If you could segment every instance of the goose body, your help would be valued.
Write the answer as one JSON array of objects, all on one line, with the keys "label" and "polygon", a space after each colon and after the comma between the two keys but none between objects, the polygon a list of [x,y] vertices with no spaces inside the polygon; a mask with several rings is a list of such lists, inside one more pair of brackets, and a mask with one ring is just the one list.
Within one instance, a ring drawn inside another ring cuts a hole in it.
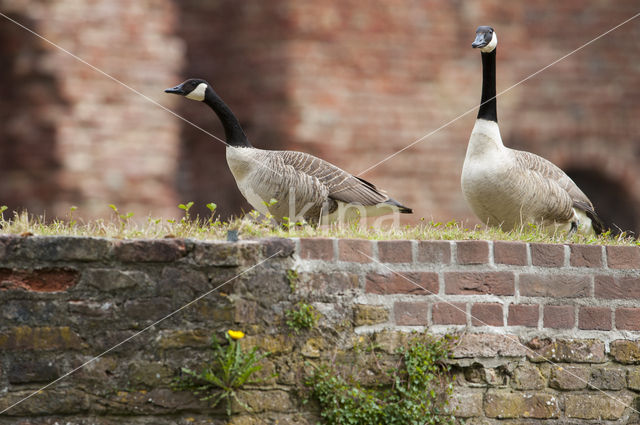
[{"label": "goose body", "polygon": [[483,77],[482,99],[477,119],[471,134],[463,166],[461,181],[463,195],[477,217],[485,224],[508,230],[516,229],[529,223],[539,225],[548,232],[563,231],[577,231],[584,234],[600,234],[604,229],[603,223],[596,214],[592,203],[580,189],[562,170],[546,159],[534,154],[505,147],[502,141],[497,120],[497,106],[495,84],[495,65],[497,36],[491,27],[479,27],[473,45],[482,51]]},{"label": "goose body", "polygon": [[226,152],[227,163],[241,193],[253,208],[262,213],[269,213],[279,222],[286,221],[285,216],[292,221],[303,219],[312,224],[348,221],[360,216],[374,216],[396,212],[411,213],[411,209],[405,207],[379,190],[374,185],[351,174],[328,162],[309,154],[295,151],[281,151],[257,149],[251,146],[238,121],[229,108],[211,88],[205,80],[191,79],[165,92],[180,94],[190,99],[205,101],[219,117],[224,127],[227,145]]}]

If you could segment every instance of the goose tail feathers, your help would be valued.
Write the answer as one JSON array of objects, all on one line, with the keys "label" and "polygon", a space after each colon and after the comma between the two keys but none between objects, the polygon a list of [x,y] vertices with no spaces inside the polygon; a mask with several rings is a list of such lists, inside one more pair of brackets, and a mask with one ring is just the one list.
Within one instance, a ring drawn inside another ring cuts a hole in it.
[{"label": "goose tail feathers", "polygon": [[412,209],[401,204],[397,201],[391,198],[388,199],[388,200],[383,203],[390,205],[391,205],[398,208],[399,213],[409,214],[414,213]]}]

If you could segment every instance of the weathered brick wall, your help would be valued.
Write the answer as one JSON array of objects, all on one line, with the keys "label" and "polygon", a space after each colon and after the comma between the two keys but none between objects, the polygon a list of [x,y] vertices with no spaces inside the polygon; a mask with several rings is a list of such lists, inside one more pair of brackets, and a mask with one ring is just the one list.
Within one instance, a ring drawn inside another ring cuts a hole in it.
[{"label": "weathered brick wall", "polygon": [[[353,351],[361,334],[373,334],[380,349],[389,354],[404,341],[408,331],[459,334],[452,361],[457,384],[452,402],[459,417],[472,424],[535,423],[563,424],[640,423],[636,411],[640,395],[640,247],[561,245],[476,241],[383,241],[320,239],[275,239],[234,243],[185,240],[118,240],[66,237],[26,237],[3,235],[0,244],[0,411],[101,353],[101,357],[0,416],[0,424],[113,424],[226,423],[222,410],[209,408],[190,393],[172,392],[170,382],[182,365],[197,369],[207,360],[209,335],[234,327],[247,333],[244,343],[273,353],[264,364],[267,382],[243,395],[255,411],[250,415],[237,408],[233,424],[312,424],[319,420],[316,406],[302,404],[296,388],[310,363],[336,358],[357,359]],[[301,300],[311,303],[322,316],[315,329],[295,334],[286,329],[284,313]],[[287,271],[296,270],[298,277],[292,286]],[[210,291],[209,295],[185,307],[187,303]]]}]

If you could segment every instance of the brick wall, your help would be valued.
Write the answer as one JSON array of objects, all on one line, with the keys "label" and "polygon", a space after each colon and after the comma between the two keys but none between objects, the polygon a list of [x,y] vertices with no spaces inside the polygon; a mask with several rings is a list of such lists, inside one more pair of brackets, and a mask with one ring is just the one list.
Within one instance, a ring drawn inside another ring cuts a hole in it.
[{"label": "brick wall", "polygon": [[[284,423],[311,424],[319,420],[317,409],[298,398],[298,385],[308,366],[349,353],[355,358],[358,336],[373,335],[382,353],[392,353],[412,331],[459,335],[451,360],[456,387],[452,401],[458,417],[472,424],[526,423],[617,424],[640,423],[636,408],[640,393],[640,247],[560,245],[481,241],[380,241],[324,239],[272,239],[234,243],[187,240],[119,240],[67,237],[24,237],[5,235],[0,236],[0,367],[0,411],[103,352],[103,356],[0,416],[0,424],[111,423],[159,424],[180,423],[224,423],[222,409],[212,409],[189,393],[172,391],[169,384],[181,366],[199,368],[206,359],[209,335],[233,328],[247,332],[245,343],[273,353],[264,364],[267,382],[244,395],[254,411],[251,415],[236,407],[232,424]],[[285,312],[301,300],[311,303],[322,316],[315,328],[295,335],[285,326]],[[208,295],[177,312],[184,305],[210,291]],[[292,283],[290,270],[298,272]]]}]

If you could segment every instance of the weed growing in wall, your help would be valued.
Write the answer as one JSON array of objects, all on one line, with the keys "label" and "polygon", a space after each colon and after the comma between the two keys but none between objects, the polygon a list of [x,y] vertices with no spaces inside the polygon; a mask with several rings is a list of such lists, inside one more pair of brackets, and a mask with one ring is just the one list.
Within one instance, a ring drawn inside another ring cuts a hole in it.
[{"label": "weed growing in wall", "polygon": [[[379,371],[383,377],[380,384],[365,387],[353,375],[345,376],[336,369],[335,363],[320,365],[304,383],[310,388],[311,397],[316,399],[321,407],[321,415],[325,424],[338,425],[367,425],[374,424],[397,425],[453,424],[456,420],[448,406],[448,397],[453,393],[453,383],[448,374],[450,367],[446,362],[450,355],[452,338],[448,336],[439,339],[429,336],[419,336],[411,339],[406,346],[398,349],[395,354],[397,358],[396,366],[388,369]],[[370,350],[371,355],[376,356],[375,350]]]},{"label": "weed growing in wall", "polygon": [[287,319],[286,324],[296,333],[300,332],[301,330],[312,329],[315,325],[319,317],[319,315],[313,306],[302,301],[297,303],[295,310],[294,308],[285,312]]},{"label": "weed growing in wall", "polygon": [[256,384],[263,381],[251,376],[263,368],[258,363],[270,353],[258,353],[258,348],[254,347],[246,353],[242,348],[239,342],[244,336],[243,332],[230,330],[225,336],[227,341],[227,345],[222,345],[215,335],[212,336],[211,347],[212,351],[211,362],[198,372],[185,367],[181,369],[182,375],[174,380],[173,389],[190,391],[199,396],[202,401],[211,401],[211,406],[215,408],[220,402],[225,401],[227,415],[231,417],[231,407],[234,400],[247,411],[251,409],[239,399],[238,394],[246,384]]}]

